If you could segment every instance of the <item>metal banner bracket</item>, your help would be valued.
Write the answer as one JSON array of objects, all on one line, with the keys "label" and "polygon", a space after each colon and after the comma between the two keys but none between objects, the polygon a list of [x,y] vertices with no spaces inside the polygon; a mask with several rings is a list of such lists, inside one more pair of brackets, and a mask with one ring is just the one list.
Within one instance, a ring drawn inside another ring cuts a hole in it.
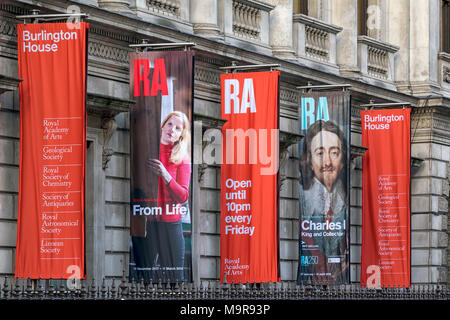
[{"label": "metal banner bracket", "polygon": [[62,14],[64,13],[50,14],[39,14],[40,10],[36,9],[34,9],[30,11],[33,13],[30,15],[22,15],[16,16],[16,19],[23,19],[25,25],[27,24],[27,20],[31,19],[32,23],[37,23],[46,22],[64,19],[65,18],[79,18],[81,22],[82,18],[87,18],[89,15],[85,13],[68,13]]},{"label": "metal banner bracket", "polygon": [[274,71],[275,69],[280,67],[280,64],[269,64],[249,65],[236,65],[236,61],[232,61],[232,65],[231,66],[219,67],[220,70],[223,70],[227,72],[225,73],[236,73],[236,71],[243,71],[259,69],[269,69],[269,71]]},{"label": "metal banner bracket", "polygon": [[334,84],[316,85],[312,85],[309,81],[307,86],[299,86],[295,88],[299,89],[304,90],[304,93],[313,91],[314,90],[318,91],[323,90],[337,89],[342,88],[342,91],[344,91],[348,90],[351,86],[350,84]]},{"label": "metal banner bracket", "polygon": [[141,50],[144,52],[155,50],[173,49],[178,48],[184,48],[184,51],[189,51],[191,47],[195,46],[197,44],[195,43],[190,42],[170,43],[150,43],[149,44],[148,39],[143,39],[141,40],[141,44],[130,44],[129,47],[137,49],[136,50],[137,53]]},{"label": "metal banner bracket", "polygon": [[403,102],[383,103],[373,103],[373,101],[370,101],[370,103],[361,105],[359,106],[367,110],[371,110],[381,108],[385,108],[385,109],[402,107],[402,109],[408,108],[412,108],[413,106],[408,102]]}]

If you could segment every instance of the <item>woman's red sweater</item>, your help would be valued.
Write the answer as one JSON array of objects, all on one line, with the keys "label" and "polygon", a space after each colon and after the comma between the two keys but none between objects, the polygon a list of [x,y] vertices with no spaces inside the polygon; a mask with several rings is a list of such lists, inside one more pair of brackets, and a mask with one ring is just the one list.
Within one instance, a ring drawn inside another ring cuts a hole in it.
[{"label": "woman's red sweater", "polygon": [[162,208],[162,216],[156,216],[156,221],[169,222],[175,222],[180,220],[182,216],[179,207],[189,199],[189,189],[191,174],[191,166],[189,157],[187,155],[178,165],[169,161],[171,155],[172,149],[174,145],[165,145],[161,143],[160,146],[160,160],[172,178],[168,184],[159,176],[158,189],[158,206]]}]

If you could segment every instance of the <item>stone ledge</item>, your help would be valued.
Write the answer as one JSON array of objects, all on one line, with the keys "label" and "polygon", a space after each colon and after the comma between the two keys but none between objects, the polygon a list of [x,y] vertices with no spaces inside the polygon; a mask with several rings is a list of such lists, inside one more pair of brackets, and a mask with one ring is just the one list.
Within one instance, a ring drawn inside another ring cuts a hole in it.
[{"label": "stone ledge", "polygon": [[103,118],[113,118],[120,113],[130,111],[130,106],[135,103],[133,100],[127,100],[109,96],[99,94],[91,93],[87,93],[87,102],[86,100],[87,110],[88,114],[99,115]]},{"label": "stone ledge", "polygon": [[23,81],[23,79],[21,79],[10,77],[4,75],[0,75],[0,94],[1,94],[8,91],[13,91],[17,89],[19,85],[19,83]]},{"label": "stone ledge", "polygon": [[445,52],[441,52],[438,54],[438,58],[446,62],[449,62],[450,64],[450,53]]},{"label": "stone ledge", "polygon": [[263,11],[269,12],[275,8],[275,5],[273,5],[269,3],[258,0],[235,0],[233,1],[238,2],[249,6]]},{"label": "stone ledge", "polygon": [[343,29],[342,27],[335,25],[326,23],[318,19],[302,14],[294,14],[293,17],[293,22],[296,22],[304,24],[326,32],[329,33],[336,34],[342,31]]},{"label": "stone ledge", "polygon": [[358,36],[357,41],[358,43],[362,43],[372,47],[374,47],[381,50],[386,51],[389,53],[393,53],[397,52],[400,48],[400,47],[383,42],[367,36]]}]

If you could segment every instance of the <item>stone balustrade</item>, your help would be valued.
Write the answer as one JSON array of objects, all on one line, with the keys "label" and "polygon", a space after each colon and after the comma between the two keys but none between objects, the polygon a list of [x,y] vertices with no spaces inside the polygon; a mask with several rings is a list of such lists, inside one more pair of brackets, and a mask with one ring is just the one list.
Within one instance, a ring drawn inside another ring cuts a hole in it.
[{"label": "stone balustrade", "polygon": [[336,34],[340,32],[342,28],[334,25],[328,24],[324,22],[306,15],[300,14],[296,14],[293,16],[294,26],[294,46],[298,57],[311,59],[316,61],[334,64],[336,63]]},{"label": "stone balustrade", "polygon": [[388,76],[389,69],[388,52],[385,50],[370,46],[369,45],[367,53],[367,71],[369,75],[376,77],[385,78],[385,80]]},{"label": "stone balustrade", "polygon": [[310,26],[306,26],[305,32],[306,42],[306,52],[307,56],[309,56],[319,60],[323,60],[327,61],[329,57],[329,37],[327,32]]},{"label": "stone balustrade", "polygon": [[180,16],[180,5],[178,0],[148,0],[148,5],[151,10],[161,13],[168,14],[176,16]]},{"label": "stone balustrade", "polygon": [[261,16],[260,9],[250,5],[249,3],[245,3],[238,1],[233,1],[233,33],[237,36],[247,38],[259,39],[261,30],[260,24],[261,20]]},{"label": "stone balustrade", "polygon": [[394,82],[394,55],[400,48],[366,36],[358,36],[358,65],[362,75],[378,79]]}]

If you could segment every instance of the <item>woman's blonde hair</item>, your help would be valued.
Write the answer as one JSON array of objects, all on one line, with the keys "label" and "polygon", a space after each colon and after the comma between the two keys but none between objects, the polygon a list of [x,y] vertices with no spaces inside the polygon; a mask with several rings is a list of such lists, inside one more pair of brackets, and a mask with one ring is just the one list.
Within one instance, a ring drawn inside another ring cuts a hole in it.
[{"label": "woman's blonde hair", "polygon": [[178,111],[174,111],[168,114],[161,124],[161,130],[168,120],[173,116],[179,117],[183,123],[183,129],[181,134],[179,140],[175,142],[171,154],[169,161],[176,164],[180,163],[186,156],[186,155],[190,156],[190,142],[191,138],[190,131],[190,125],[189,121],[187,117],[183,112]]}]

